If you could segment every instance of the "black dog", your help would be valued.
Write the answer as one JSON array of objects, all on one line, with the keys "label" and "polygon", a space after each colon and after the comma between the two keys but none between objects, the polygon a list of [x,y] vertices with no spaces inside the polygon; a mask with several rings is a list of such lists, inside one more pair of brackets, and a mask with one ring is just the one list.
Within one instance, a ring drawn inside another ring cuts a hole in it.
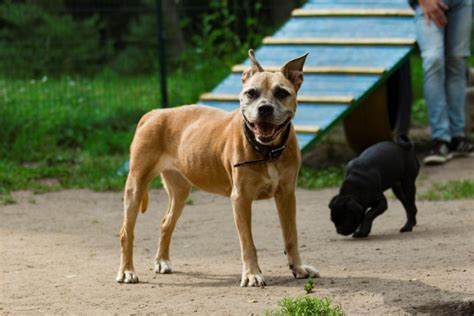
[{"label": "black dog", "polygon": [[346,175],[339,193],[330,201],[331,219],[336,227],[337,233],[344,235],[354,234],[352,236],[357,238],[366,237],[370,234],[373,220],[387,209],[387,201],[383,192],[391,187],[395,195],[402,202],[407,214],[407,222],[399,232],[405,232],[412,231],[412,227],[416,225],[416,217],[417,209],[415,203],[415,197],[416,191],[415,182],[420,167],[414,151],[414,146],[406,136],[400,136],[393,142],[386,141],[374,145],[365,150],[360,156],[350,161],[346,168]]}]

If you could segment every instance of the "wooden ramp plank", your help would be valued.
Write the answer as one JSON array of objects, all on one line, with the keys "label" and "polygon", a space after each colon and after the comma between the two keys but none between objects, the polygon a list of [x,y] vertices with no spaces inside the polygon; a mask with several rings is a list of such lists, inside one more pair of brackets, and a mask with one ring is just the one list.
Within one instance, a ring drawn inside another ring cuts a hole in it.
[{"label": "wooden ramp plank", "polygon": [[[341,96],[352,97],[356,99],[360,98],[365,92],[378,81],[381,75],[355,75],[333,74],[305,74],[304,83],[300,89],[299,94],[301,96]],[[223,94],[238,95],[241,91],[242,87],[241,80],[241,75],[234,73],[229,76],[220,83],[212,92],[216,94]]]},{"label": "wooden ramp plank", "polygon": [[416,40],[411,38],[296,38],[268,37],[263,38],[263,43],[269,45],[287,44],[296,45],[414,45],[416,42]]},{"label": "wooden ramp plank", "polygon": [[[347,104],[312,104],[306,104],[303,106],[299,106],[294,119],[293,120],[294,126],[299,126],[308,130],[315,127],[315,126],[322,130],[326,129],[330,124],[347,110],[351,107]],[[239,103],[236,101],[200,101],[199,104],[210,106],[229,112],[239,108]]]},{"label": "wooden ramp plank", "polygon": [[[413,17],[367,17],[359,16],[357,17],[296,17],[291,19],[271,37],[274,38],[317,38],[320,42],[324,39],[334,39],[335,42],[343,42],[337,39],[364,39],[367,43],[369,39],[374,39],[374,41],[391,43],[396,41],[409,40],[413,40],[415,32],[415,23]],[[406,45],[411,45],[411,42]]]},{"label": "wooden ramp plank", "polygon": [[414,16],[414,12],[411,8],[407,9],[403,8],[374,8],[376,9],[368,8],[329,8],[325,9],[296,9],[292,11],[292,17],[313,17],[336,16],[375,16],[380,17],[395,16],[410,17]]},{"label": "wooden ramp plank", "polygon": [[337,8],[350,9],[364,9],[362,8],[371,9],[410,9],[410,7],[407,0],[308,0],[304,6],[300,9],[333,9]]},{"label": "wooden ramp plank", "polygon": [[[305,66],[303,70],[305,74],[377,74],[379,75],[385,73],[385,68],[381,67],[340,66]],[[237,73],[241,73],[250,67],[246,65],[242,64],[240,65],[236,65],[232,67],[232,72]],[[268,65],[261,65],[265,71],[276,72],[280,70],[282,66]]]},{"label": "wooden ramp plank", "polygon": [[[340,117],[349,109],[349,105],[345,104],[306,104],[303,106],[298,107],[295,118],[293,119],[293,123],[297,132],[298,141],[301,148],[303,148],[314,140],[320,133],[322,131],[328,128],[334,121]],[[201,101],[200,104],[214,107],[229,112],[238,109],[239,103],[234,101],[232,102],[204,101],[206,102]]]},{"label": "wooden ramp plank", "polygon": [[[397,62],[411,51],[412,46],[355,46],[313,45],[264,45],[256,50],[256,58],[264,64],[275,65],[284,65],[288,60],[304,54],[309,53],[305,66],[310,67],[379,67],[387,69],[391,69]],[[249,61],[247,60],[242,64],[249,65]]]},{"label": "wooden ramp plank", "polygon": [[[297,97],[299,103],[336,103],[334,104],[341,103],[351,103],[355,99],[351,96],[306,96],[302,95]],[[205,93],[200,96],[200,101],[238,101],[240,96],[233,94],[221,94],[209,93]]]}]

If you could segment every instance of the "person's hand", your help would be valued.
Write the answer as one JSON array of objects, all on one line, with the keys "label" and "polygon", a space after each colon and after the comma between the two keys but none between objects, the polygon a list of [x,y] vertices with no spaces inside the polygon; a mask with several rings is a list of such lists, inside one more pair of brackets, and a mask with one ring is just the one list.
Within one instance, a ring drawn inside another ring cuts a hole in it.
[{"label": "person's hand", "polygon": [[427,22],[430,23],[432,20],[438,27],[444,27],[447,23],[447,19],[445,14],[443,10],[447,10],[448,6],[441,0],[419,0],[419,4],[421,8]]}]

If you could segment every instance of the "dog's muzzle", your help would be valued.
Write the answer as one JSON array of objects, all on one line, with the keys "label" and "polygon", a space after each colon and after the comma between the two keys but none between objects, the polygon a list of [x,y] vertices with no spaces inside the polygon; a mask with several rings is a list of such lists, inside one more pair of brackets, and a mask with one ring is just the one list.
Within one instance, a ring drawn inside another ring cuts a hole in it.
[{"label": "dog's muzzle", "polygon": [[271,142],[287,127],[291,120],[291,115],[281,124],[274,124],[266,121],[259,118],[254,122],[250,122],[246,120],[247,125],[254,135],[256,139],[262,143],[267,144]]},{"label": "dog's muzzle", "polygon": [[336,226],[336,229],[337,233],[342,235],[347,236],[353,233],[354,231],[349,230],[351,229],[347,229],[345,228],[340,226]]}]

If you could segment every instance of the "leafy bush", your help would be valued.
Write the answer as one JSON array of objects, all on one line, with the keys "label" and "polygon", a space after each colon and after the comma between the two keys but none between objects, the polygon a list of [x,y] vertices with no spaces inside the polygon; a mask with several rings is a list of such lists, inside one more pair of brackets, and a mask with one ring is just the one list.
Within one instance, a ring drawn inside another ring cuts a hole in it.
[{"label": "leafy bush", "polygon": [[278,304],[280,308],[279,310],[266,313],[269,315],[280,316],[340,316],[345,314],[340,306],[331,306],[332,301],[328,298],[321,299],[308,296],[302,296],[304,297],[292,298],[284,298],[280,300]]},{"label": "leafy bush", "polygon": [[0,4],[0,58],[0,71],[5,75],[20,77],[38,77],[47,74],[63,74],[68,73],[94,71],[109,52],[106,45],[100,45],[100,32],[101,26],[96,16],[75,21],[70,15],[63,15],[54,14],[35,3],[16,3],[11,0]]}]

